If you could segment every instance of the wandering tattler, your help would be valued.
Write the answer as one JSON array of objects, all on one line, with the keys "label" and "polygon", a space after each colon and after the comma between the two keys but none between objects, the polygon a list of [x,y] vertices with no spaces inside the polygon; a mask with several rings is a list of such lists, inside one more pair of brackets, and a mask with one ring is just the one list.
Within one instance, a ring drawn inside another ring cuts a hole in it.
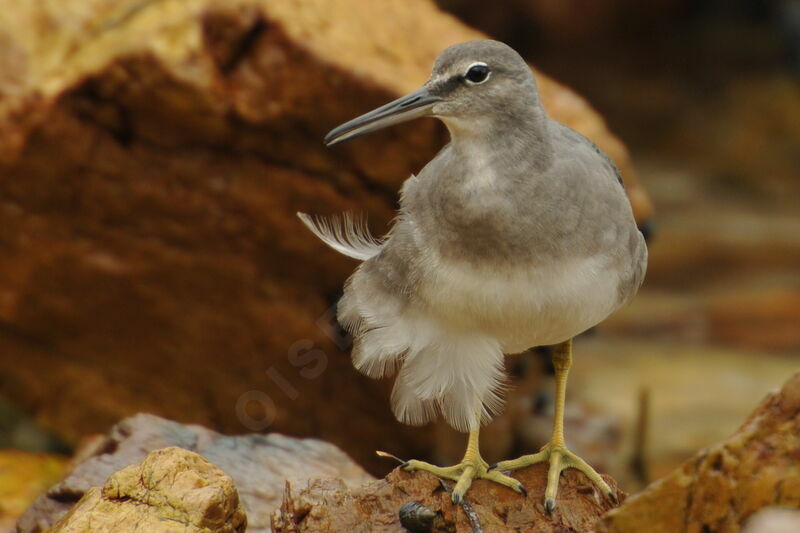
[{"label": "wandering tattler", "polygon": [[[605,319],[635,294],[644,277],[648,251],[637,227],[615,163],[585,137],[545,115],[531,69],[511,47],[489,39],[450,46],[436,59],[430,79],[419,90],[335,128],[324,139],[328,146],[413,118],[431,116],[444,121],[452,140],[420,172],[403,183],[397,220],[383,240],[371,237],[363,222],[349,217],[326,219],[299,214],[302,221],[331,248],[363,262],[348,281],[338,307],[338,320],[354,336],[353,366],[374,379],[398,373],[391,398],[394,415],[403,423],[423,425],[441,414],[454,429],[470,433],[466,452],[460,464],[443,468],[412,459],[403,464],[406,469],[427,471],[456,482],[451,498],[458,504],[474,479],[488,479],[525,494],[521,482],[503,473],[541,462],[550,463],[544,506],[551,512],[555,506],[560,472],[568,467],[580,470],[610,499],[614,493],[594,469],[566,448],[563,432],[565,389],[572,358],[572,338]],[[557,345],[553,351],[556,385],[555,422],[551,440],[538,453],[488,466],[478,451],[479,428],[501,409],[505,377],[503,356],[541,345]]]}]

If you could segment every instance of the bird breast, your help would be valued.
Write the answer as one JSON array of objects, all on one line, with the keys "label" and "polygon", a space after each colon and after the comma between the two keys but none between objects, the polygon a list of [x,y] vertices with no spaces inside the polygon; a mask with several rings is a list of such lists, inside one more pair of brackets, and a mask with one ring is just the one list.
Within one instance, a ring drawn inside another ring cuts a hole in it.
[{"label": "bird breast", "polygon": [[467,263],[431,257],[426,263],[427,267],[418,290],[418,298],[428,314],[449,327],[470,331],[482,331],[497,339],[506,353],[516,353],[534,346],[554,344],[569,339],[602,321],[621,305],[618,287],[620,280],[611,256],[599,255],[594,257],[573,258],[536,266],[482,269]]},{"label": "bird breast", "polygon": [[[601,322],[626,300],[631,291],[619,291],[634,261],[629,248],[629,236],[636,230],[622,189],[608,191],[603,183],[614,176],[582,176],[583,166],[570,159],[558,162],[547,174],[535,174],[511,160],[502,176],[492,172],[479,146],[465,155],[445,148],[418,176],[405,183],[403,194],[403,232],[410,234],[414,259],[408,259],[416,281],[415,297],[428,315],[452,328],[486,332],[498,340],[507,354],[566,340]],[[578,153],[593,163],[596,152],[587,151]]]}]

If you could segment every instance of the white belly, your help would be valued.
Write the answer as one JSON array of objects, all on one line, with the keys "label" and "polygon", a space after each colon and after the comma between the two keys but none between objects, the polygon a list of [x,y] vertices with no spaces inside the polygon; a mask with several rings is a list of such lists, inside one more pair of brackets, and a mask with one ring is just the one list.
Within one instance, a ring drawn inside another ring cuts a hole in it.
[{"label": "white belly", "polygon": [[535,346],[555,344],[571,338],[602,321],[620,305],[618,290],[619,275],[610,266],[612,261],[605,255],[545,265],[502,269],[476,269],[467,264],[440,261],[426,269],[419,296],[425,306],[424,313],[453,328],[475,332],[484,332],[499,341],[505,353],[516,353]]}]

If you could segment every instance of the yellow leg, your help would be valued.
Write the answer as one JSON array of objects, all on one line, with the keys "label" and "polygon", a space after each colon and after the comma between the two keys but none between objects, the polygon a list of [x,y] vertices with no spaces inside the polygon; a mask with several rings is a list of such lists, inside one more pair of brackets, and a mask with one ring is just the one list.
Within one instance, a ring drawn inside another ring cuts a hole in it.
[{"label": "yellow leg", "polygon": [[572,341],[568,340],[556,347],[552,358],[555,369],[556,389],[554,426],[551,440],[538,453],[524,456],[514,460],[503,461],[491,467],[491,471],[512,471],[542,462],[549,462],[548,479],[545,494],[545,508],[549,513],[555,508],[560,473],[567,468],[574,468],[584,473],[603,493],[607,497],[615,501],[615,494],[597,472],[582,459],[568,450],[565,444],[564,435],[564,410],[567,378],[572,361]]},{"label": "yellow leg", "polygon": [[[417,460],[410,460],[403,463],[402,467],[407,470],[421,470],[426,471],[440,478],[452,480],[456,482],[451,495],[453,502],[457,504],[461,502],[465,494],[475,479],[487,479],[505,486],[522,494],[527,494],[521,482],[496,470],[489,470],[489,465],[481,456],[479,450],[479,428],[470,432],[466,451],[462,460],[459,464],[448,467],[441,467]],[[384,452],[377,452],[382,456],[389,456]]]}]

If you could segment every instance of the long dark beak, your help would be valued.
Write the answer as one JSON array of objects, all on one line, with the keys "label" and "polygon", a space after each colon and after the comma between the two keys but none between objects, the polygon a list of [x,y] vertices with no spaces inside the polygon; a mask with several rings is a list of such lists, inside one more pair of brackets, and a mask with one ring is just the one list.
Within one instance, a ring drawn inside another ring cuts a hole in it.
[{"label": "long dark beak", "polygon": [[343,124],[333,129],[325,136],[324,141],[328,147],[366,134],[386,127],[420,117],[430,115],[432,106],[441,99],[429,93],[426,87],[418,90]]}]

